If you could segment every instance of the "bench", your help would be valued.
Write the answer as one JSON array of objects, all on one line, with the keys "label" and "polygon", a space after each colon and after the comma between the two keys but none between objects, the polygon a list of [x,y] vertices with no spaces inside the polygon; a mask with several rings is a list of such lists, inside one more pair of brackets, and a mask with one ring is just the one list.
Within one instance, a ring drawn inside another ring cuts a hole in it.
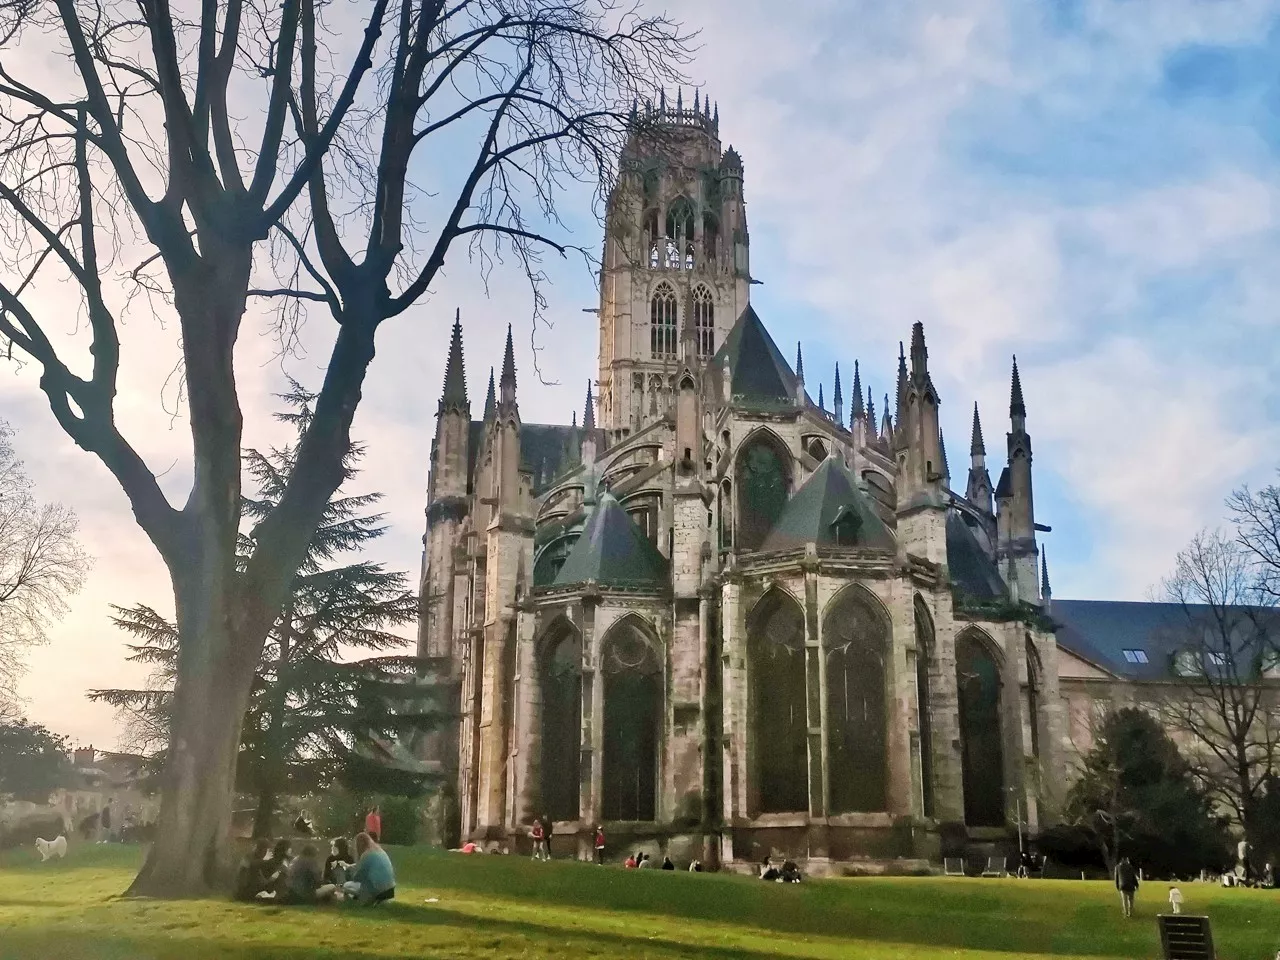
[{"label": "bench", "polygon": [[1210,924],[1208,917],[1180,914],[1161,914],[1157,918],[1161,939],[1164,960],[1216,960]]},{"label": "bench", "polygon": [[986,866],[981,875],[983,877],[1003,877],[1007,876],[1006,866],[1004,857],[989,857]]},{"label": "bench", "polygon": [[945,858],[943,863],[945,876],[965,876],[965,862],[963,858],[955,857]]}]

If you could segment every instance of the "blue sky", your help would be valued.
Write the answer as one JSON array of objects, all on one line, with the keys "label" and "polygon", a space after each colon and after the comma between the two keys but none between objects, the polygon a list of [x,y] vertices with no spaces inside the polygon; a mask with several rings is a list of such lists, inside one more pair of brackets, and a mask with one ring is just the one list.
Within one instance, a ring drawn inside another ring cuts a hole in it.
[{"label": "blue sky", "polygon": [[[898,344],[918,319],[925,327],[954,479],[963,484],[972,402],[980,402],[990,459],[999,462],[1007,420],[1010,356],[1019,356],[1034,446],[1037,519],[1054,527],[1044,539],[1056,596],[1140,599],[1171,565],[1174,554],[1199,527],[1221,522],[1223,499],[1236,484],[1270,480],[1276,468],[1280,289],[1280,0],[943,0],[899,3],[805,0],[781,14],[766,0],[688,0],[671,10],[700,32],[700,52],[687,72],[720,105],[722,137],[744,157],[755,305],[788,357],[803,339],[810,390],[833,377],[816,358],[840,359],[847,387],[855,358],[879,399],[892,388]],[[567,421],[595,370],[595,281],[579,262],[548,262],[551,330],[536,335],[545,386],[532,374],[528,289],[514,273],[498,270],[486,287],[460,250],[429,300],[384,329],[356,430],[368,445],[366,487],[383,490],[391,528],[378,557],[417,574],[427,462],[449,319],[462,307],[472,404],[479,411],[489,363],[498,363],[506,322],[516,325],[521,412],[528,421]],[[0,402],[43,493],[76,505],[98,565],[50,647],[34,653],[25,692],[36,717],[84,741],[109,742],[115,733],[109,711],[82,703],[83,688],[136,680],[106,619],[109,602],[171,606],[164,572],[104,470],[59,435],[27,372],[0,379]],[[156,470],[180,500],[189,440],[159,404],[171,363],[137,323],[126,332],[125,420]],[[265,417],[285,373],[314,382],[330,331],[322,320],[307,330],[305,356],[279,361],[261,317],[242,338],[240,362],[250,445],[279,438]],[[598,250],[599,235],[583,189],[566,208],[576,241]],[[446,163],[422,172],[432,185],[454,172]]]}]

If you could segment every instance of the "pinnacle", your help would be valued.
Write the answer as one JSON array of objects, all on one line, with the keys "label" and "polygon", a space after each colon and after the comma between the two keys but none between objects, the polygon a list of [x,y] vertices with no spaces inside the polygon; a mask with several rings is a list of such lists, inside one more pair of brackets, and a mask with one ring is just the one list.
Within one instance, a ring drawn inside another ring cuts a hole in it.
[{"label": "pinnacle", "polygon": [[913,377],[924,378],[927,374],[927,353],[922,322],[918,321],[912,325],[911,344],[911,372]]},{"label": "pinnacle", "polygon": [[494,383],[494,370],[491,366],[487,393],[484,410],[484,420],[488,422],[496,413],[496,405]]},{"label": "pinnacle", "polygon": [[821,410],[825,411],[825,403],[823,393],[823,385],[819,383],[818,405]]},{"label": "pinnacle", "polygon": [[451,336],[441,401],[442,410],[445,406],[465,406],[467,401],[460,309],[456,314]]},{"label": "pinnacle", "polygon": [[971,443],[971,456],[985,456],[985,449],[979,416],[978,404],[975,400],[974,407]]},{"label": "pinnacle", "polygon": [[854,374],[851,399],[851,427],[857,420],[865,417],[865,409],[862,393],[862,387],[860,376],[859,363],[855,359]]},{"label": "pinnacle", "polygon": [[843,392],[841,383],[839,363],[835,363],[835,375],[833,391],[833,411],[835,415],[838,425],[843,418]]},{"label": "pinnacle", "polygon": [[587,390],[583,423],[583,428],[587,430],[591,430],[595,428],[595,406],[592,391],[592,385],[589,379]]},{"label": "pinnacle", "polygon": [[842,399],[842,389],[841,384],[839,363],[837,361],[835,365],[835,370],[834,391],[836,402]]},{"label": "pinnacle", "polygon": [[796,368],[795,370],[797,379],[803,384],[804,378],[803,363],[801,343],[798,340],[797,344],[796,363]]},{"label": "pinnacle", "polygon": [[[900,348],[897,385],[897,400],[896,417],[900,426],[906,409],[907,381],[907,368],[904,344],[900,341]],[[888,408],[886,397],[886,414]]]},{"label": "pinnacle", "polygon": [[941,467],[941,476],[945,479],[949,481],[950,475],[946,451],[945,440],[942,432],[940,428],[938,441],[940,451]]},{"label": "pinnacle", "polygon": [[1042,599],[1049,599],[1051,595],[1050,583],[1047,571],[1047,551],[1042,546],[1041,551],[1041,595]]},{"label": "pinnacle", "polygon": [[509,386],[513,393],[516,386],[516,371],[515,367],[511,323],[508,327],[504,357],[500,382],[500,387],[505,391]]},{"label": "pinnacle", "polygon": [[1010,411],[1010,417],[1025,417],[1026,413],[1019,373],[1017,365],[1016,355],[1013,359]]},{"label": "pinnacle", "polygon": [[[877,429],[874,402],[869,388],[868,390],[865,413],[864,415],[871,434],[875,434]],[[860,393],[859,400],[861,400]]]}]

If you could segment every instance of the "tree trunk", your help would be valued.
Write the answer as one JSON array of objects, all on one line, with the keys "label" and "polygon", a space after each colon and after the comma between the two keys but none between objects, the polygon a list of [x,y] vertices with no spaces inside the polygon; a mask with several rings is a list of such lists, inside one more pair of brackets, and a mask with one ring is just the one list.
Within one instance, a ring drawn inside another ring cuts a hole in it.
[{"label": "tree trunk", "polygon": [[174,576],[181,644],[170,743],[163,777],[156,840],[127,894],[171,898],[204,896],[220,887],[229,873],[228,846],[237,757],[245,712],[263,639],[251,643],[233,633],[235,602],[194,573],[181,582]]},{"label": "tree trunk", "polygon": [[258,794],[252,833],[254,839],[270,838],[273,834],[272,828],[277,804],[277,796],[273,789],[263,788]]}]

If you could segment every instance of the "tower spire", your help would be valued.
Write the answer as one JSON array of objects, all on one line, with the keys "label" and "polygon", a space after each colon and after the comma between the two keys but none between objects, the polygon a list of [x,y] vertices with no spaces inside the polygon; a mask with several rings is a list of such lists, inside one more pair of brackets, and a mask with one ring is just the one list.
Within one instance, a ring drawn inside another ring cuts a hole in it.
[{"label": "tower spire", "polygon": [[922,322],[917,321],[912,325],[911,342],[911,375],[913,379],[922,380],[927,377],[927,349],[925,345],[923,326]]},{"label": "tower spire", "polygon": [[516,386],[516,372],[513,347],[512,327],[509,323],[507,334],[501,377],[499,385],[504,395],[504,402],[506,392],[509,388],[513,396]]},{"label": "tower spire", "polygon": [[1044,547],[1041,547],[1041,578],[1040,589],[1042,603],[1047,606],[1052,597],[1049,578],[1047,570],[1047,553]]},{"label": "tower spire", "polygon": [[971,456],[985,456],[985,449],[980,420],[979,415],[979,409],[976,400],[974,406],[971,439]]},{"label": "tower spire", "polygon": [[899,427],[901,427],[906,408],[908,374],[904,344],[900,341],[900,348],[897,385],[897,402],[895,418]]},{"label": "tower spire", "polygon": [[458,309],[452,330],[439,412],[449,409],[466,409],[468,402],[466,388],[460,309]]},{"label": "tower spire", "polygon": [[940,459],[941,465],[941,475],[945,484],[949,484],[950,476],[944,437],[940,428],[939,433],[938,442],[941,455]]},{"label": "tower spire", "polygon": [[1013,358],[1010,409],[1011,418],[1025,417],[1026,413],[1019,373],[1015,354]]},{"label": "tower spire", "polygon": [[840,375],[840,370],[838,360],[835,365],[835,373],[833,393],[833,411],[837,424],[843,426],[843,394]]},{"label": "tower spire", "polygon": [[494,370],[491,366],[483,417],[486,422],[492,419],[496,414],[495,385]]},{"label": "tower spire", "polygon": [[859,363],[855,359],[854,376],[851,397],[851,413],[850,426],[851,430],[858,420],[866,418],[866,409],[862,395],[862,387],[860,376]]},{"label": "tower spire", "polygon": [[881,428],[881,436],[887,442],[892,442],[894,433],[893,424],[893,419],[889,410],[889,397],[885,393],[884,400],[884,410]]},{"label": "tower spire", "polygon": [[797,340],[796,367],[796,376],[802,386],[804,382],[804,376],[802,350],[801,342]]},{"label": "tower spire", "polygon": [[587,389],[584,416],[582,421],[584,430],[594,430],[596,425],[595,418],[595,406],[593,398],[592,384],[589,379]]},{"label": "tower spire", "polygon": [[825,411],[825,403],[823,393],[823,386],[820,381],[819,386],[818,405],[821,410]]}]

